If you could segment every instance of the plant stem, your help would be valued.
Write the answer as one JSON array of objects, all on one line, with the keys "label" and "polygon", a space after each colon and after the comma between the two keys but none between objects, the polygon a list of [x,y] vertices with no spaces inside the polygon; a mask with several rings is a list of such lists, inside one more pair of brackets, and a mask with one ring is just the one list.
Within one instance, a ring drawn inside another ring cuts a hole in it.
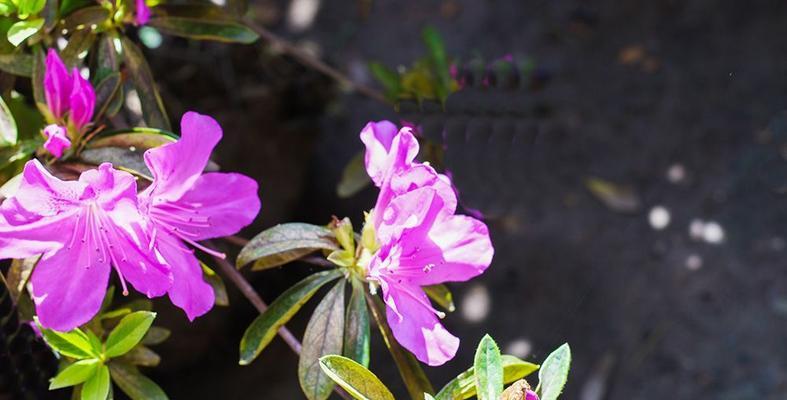
[{"label": "plant stem", "polygon": [[280,49],[282,52],[291,56],[304,65],[320,72],[337,81],[341,84],[350,89],[387,105],[391,105],[380,92],[368,86],[355,82],[336,69],[330,66],[312,55],[277,35],[264,28],[250,18],[244,18],[244,22],[264,40],[270,45]]}]

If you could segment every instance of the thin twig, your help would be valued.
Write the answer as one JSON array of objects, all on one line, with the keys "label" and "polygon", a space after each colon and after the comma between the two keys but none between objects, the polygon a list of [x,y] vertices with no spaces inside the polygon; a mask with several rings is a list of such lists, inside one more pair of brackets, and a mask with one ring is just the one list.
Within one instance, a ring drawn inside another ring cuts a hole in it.
[{"label": "thin twig", "polygon": [[303,64],[320,72],[337,81],[343,85],[357,92],[387,105],[391,105],[383,94],[376,90],[368,86],[355,82],[336,69],[330,66],[307,52],[275,34],[267,30],[250,18],[244,18],[244,22],[264,40],[269,44],[279,49],[283,52],[291,56]]}]

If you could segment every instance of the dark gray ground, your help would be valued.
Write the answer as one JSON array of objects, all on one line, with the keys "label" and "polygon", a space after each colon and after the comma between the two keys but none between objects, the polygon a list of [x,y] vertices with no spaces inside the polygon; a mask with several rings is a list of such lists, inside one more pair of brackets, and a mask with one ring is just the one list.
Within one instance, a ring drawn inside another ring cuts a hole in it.
[{"label": "dark gray ground", "polygon": [[[446,145],[446,157],[465,205],[487,214],[497,252],[492,268],[474,283],[451,285],[461,308],[470,293],[489,293],[492,311],[481,322],[467,322],[460,310],[446,319],[446,326],[463,339],[458,357],[443,368],[427,370],[437,387],[471,364],[475,344],[485,332],[493,335],[505,349],[522,340],[533,346],[527,357],[537,362],[564,340],[571,344],[575,359],[565,399],[787,399],[787,215],[786,180],[787,106],[787,4],[782,1],[481,1],[374,0],[367,18],[358,13],[360,1],[324,2],[313,25],[303,33],[292,33],[283,22],[287,2],[258,2],[275,31],[294,40],[316,42],[325,58],[360,81],[371,83],[363,64],[372,59],[391,65],[406,64],[425,53],[420,41],[420,28],[431,23],[444,35],[449,54],[465,58],[478,53],[490,59],[509,53],[532,55],[553,76],[548,86],[536,96],[551,112],[535,121],[517,112],[530,99],[520,94],[480,94],[482,112],[459,115],[459,128],[435,136]],[[288,60],[239,46],[188,46],[170,41],[166,50],[150,52],[174,116],[189,108],[216,115],[227,131],[216,160],[226,169],[248,172],[261,182],[263,210],[255,230],[285,221],[326,222],[333,213],[360,221],[361,211],[372,207],[376,191],[368,189],[349,201],[339,201],[333,192],[343,166],[362,147],[356,136],[366,120],[397,117],[393,110],[362,97],[340,93],[327,79]],[[174,398],[299,398],[295,358],[279,339],[250,367],[237,367],[237,341],[256,313],[235,291],[232,309],[218,309],[191,325],[161,302],[174,338],[160,348],[164,360],[154,375]],[[586,189],[585,180],[592,176],[632,188],[640,207],[626,214],[606,207]],[[296,265],[281,270],[249,275],[268,302],[310,270]],[[377,341],[371,367],[402,395],[399,379],[385,350]],[[716,222],[724,232],[723,241],[717,245],[689,235],[693,220]],[[666,229],[655,230],[647,218],[654,206],[666,207],[671,217]],[[686,172],[676,183],[668,180],[669,169]],[[602,385],[601,397],[588,394],[591,385]],[[304,326],[303,318],[290,325],[299,336]],[[511,112],[488,113],[497,103]],[[184,67],[182,62],[202,58],[204,63]]]}]

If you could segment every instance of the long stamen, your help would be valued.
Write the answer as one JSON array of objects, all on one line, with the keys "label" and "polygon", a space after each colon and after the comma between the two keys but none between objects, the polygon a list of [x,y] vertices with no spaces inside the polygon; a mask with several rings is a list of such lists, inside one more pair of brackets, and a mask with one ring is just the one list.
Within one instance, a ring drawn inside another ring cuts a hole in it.
[{"label": "long stamen", "polygon": [[399,284],[395,284],[396,290],[407,295],[426,308],[435,314],[441,319],[445,317],[445,313],[439,311],[434,308],[428,300],[410,291],[410,288],[405,285]]},{"label": "long stamen", "polygon": [[82,216],[82,213],[86,211],[80,210],[77,214],[76,223],[74,227],[74,232],[73,230],[72,235],[68,246],[68,250],[72,248],[76,239],[77,233],[79,231],[78,227]]},{"label": "long stamen", "polygon": [[[119,277],[123,291],[123,295],[126,296],[129,294],[125,279],[120,269],[120,264],[118,261],[114,252],[114,246],[109,240],[107,235],[110,233],[106,230],[101,230],[102,239],[109,248],[110,257],[117,273]],[[122,257],[121,262],[127,262],[127,257],[122,247],[123,246],[119,247]],[[104,223],[108,229],[113,229],[111,233],[115,233],[114,230],[113,225]],[[100,213],[99,218],[103,219],[104,215]]]}]

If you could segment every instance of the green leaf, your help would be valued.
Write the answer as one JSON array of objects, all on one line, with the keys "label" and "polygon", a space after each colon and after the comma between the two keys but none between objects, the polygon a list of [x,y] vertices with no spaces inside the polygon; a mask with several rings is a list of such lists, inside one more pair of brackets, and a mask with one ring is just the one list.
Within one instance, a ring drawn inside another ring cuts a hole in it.
[{"label": "green leaf", "polygon": [[110,375],[108,367],[102,364],[89,379],[83,384],[81,392],[81,400],[105,400],[108,396],[110,388]]},{"label": "green leaf", "polygon": [[33,64],[33,58],[31,55],[24,53],[14,53],[10,54],[0,54],[0,70],[15,75],[29,78],[32,74]]},{"label": "green leaf", "polygon": [[100,147],[98,148],[86,148],[80,154],[80,159],[86,163],[90,164],[99,165],[106,162],[112,163],[115,168],[124,170],[138,176],[144,177],[147,179],[152,180],[151,174],[144,161],[144,150],[133,147]]},{"label": "green leaf", "polygon": [[60,53],[60,56],[66,65],[79,65],[80,55],[81,54],[86,51],[92,46],[96,39],[96,36],[91,29],[81,29],[75,31],[70,37],[66,46]]},{"label": "green leaf", "polygon": [[107,32],[109,33],[102,34],[98,40],[95,51],[96,57],[96,68],[92,78],[94,84],[99,83],[112,73],[119,73],[119,59],[116,46],[115,45],[116,39],[112,32]]},{"label": "green leaf", "polygon": [[68,332],[59,332],[41,327],[42,336],[49,345],[51,347],[59,353],[65,356],[78,359],[93,358],[99,356],[93,350],[91,344],[87,335],[78,328]]},{"label": "green leaf", "polygon": [[449,289],[445,285],[441,284],[426,286],[422,287],[422,288],[426,293],[430,299],[436,303],[441,307],[447,311],[451,312],[455,311],[455,306],[453,302],[452,294]]},{"label": "green leaf", "polygon": [[475,383],[477,395],[479,400],[498,400],[503,390],[503,370],[501,356],[498,346],[495,342],[489,335],[485,335],[480,342],[477,348],[474,359]]},{"label": "green leaf", "polygon": [[162,100],[159,93],[150,68],[141,51],[131,40],[122,35],[121,40],[122,46],[125,52],[125,62],[134,83],[138,94],[142,109],[143,118],[148,127],[167,130],[171,130],[170,123]]},{"label": "green leaf", "polygon": [[92,26],[93,25],[100,25],[110,17],[110,10],[98,5],[85,7],[75,11],[63,19],[63,25],[65,29],[69,31]]},{"label": "green leaf", "polygon": [[123,129],[105,132],[89,142],[88,148],[115,147],[133,147],[137,149],[145,150],[156,147],[176,141],[178,137],[174,133],[158,129],[139,127]]},{"label": "green leaf", "polygon": [[143,339],[141,344],[148,345],[156,345],[162,343],[169,337],[171,333],[168,329],[156,326],[151,326],[147,333]]},{"label": "green leaf", "polygon": [[275,226],[262,232],[253,238],[241,251],[236,260],[236,266],[240,268],[255,260],[252,270],[261,270],[279,266],[303,257],[319,249],[332,250],[339,249],[331,231],[325,227],[302,223],[288,223]]},{"label": "green leaf", "polygon": [[151,380],[140,373],[137,368],[126,363],[113,361],[109,363],[112,379],[115,383],[127,396],[133,400],[165,400],[169,398],[160,387]]},{"label": "green leaf", "polygon": [[384,306],[382,302],[378,297],[365,293],[370,310],[375,321],[383,337],[384,341],[396,364],[410,396],[414,400],[421,400],[424,393],[434,393],[434,389],[422,369],[420,364],[414,356],[400,345],[393,336],[392,332],[386,320]]},{"label": "green leaf", "polygon": [[156,352],[145,346],[140,344],[122,356],[122,360],[131,364],[139,366],[150,367],[158,366],[161,360],[160,356]]},{"label": "green leaf", "polygon": [[370,184],[371,180],[366,171],[364,162],[365,152],[361,151],[352,158],[344,168],[341,179],[337,187],[337,195],[341,198],[348,198],[356,194]]},{"label": "green leaf", "polygon": [[77,385],[91,378],[96,371],[101,362],[97,359],[86,359],[77,361],[69,365],[58,373],[50,382],[49,390],[53,390],[65,387]]},{"label": "green leaf", "polygon": [[392,100],[397,98],[402,88],[399,74],[395,71],[380,63],[376,62],[370,62],[369,67],[370,71],[375,78],[382,84],[385,89],[387,97]]},{"label": "green leaf", "polygon": [[110,333],[107,339],[106,344],[105,356],[109,358],[118,356],[126,353],[140,342],[147,332],[156,316],[156,313],[145,311],[139,311],[126,315]]},{"label": "green leaf", "polygon": [[541,400],[556,400],[561,393],[567,381],[569,371],[571,362],[571,351],[569,345],[565,343],[553,352],[545,359],[539,372],[539,384],[537,389]]},{"label": "green leaf", "polygon": [[215,300],[215,305],[220,306],[229,306],[229,300],[226,287],[221,277],[205,264],[201,262],[201,265],[203,273],[203,279],[213,288]]},{"label": "green leaf", "polygon": [[341,353],[342,349],[344,328],[344,296],[345,280],[340,280],[319,303],[311,317],[304,333],[298,367],[298,376],[301,387],[308,400],[323,400],[329,397],[334,386],[333,381],[322,372],[319,365],[319,360],[322,356]]},{"label": "green leaf", "polygon": [[59,12],[61,17],[65,17],[74,11],[80,8],[92,4],[96,3],[92,0],[60,0]]},{"label": "green leaf", "polygon": [[[435,397],[438,400],[462,400],[470,398],[476,395],[475,378],[474,367],[471,367],[446,384]],[[530,363],[510,355],[502,355],[501,358],[503,369],[503,380],[505,385],[514,382],[531,374],[540,367],[536,364]]]},{"label": "green leaf", "polygon": [[443,41],[438,32],[433,27],[426,27],[423,32],[423,39],[429,51],[430,57],[433,64],[438,83],[436,88],[438,97],[444,101],[451,91],[451,80],[448,62]]},{"label": "green leaf", "polygon": [[356,279],[352,279],[352,291],[345,319],[344,354],[347,357],[356,361],[365,367],[368,367],[370,358],[370,325],[368,311],[366,303],[364,284]]},{"label": "green leaf", "polygon": [[321,286],[341,276],[341,270],[335,269],[313,274],[291,287],[276,299],[267,310],[255,319],[245,332],[240,344],[240,365],[247,365],[254,360],[275,336],[280,327],[287,323],[292,317],[314,294]]},{"label": "green leaf", "polygon": [[232,42],[248,44],[254,43],[259,37],[255,32],[248,27],[240,23],[229,20],[219,19],[209,19],[206,17],[199,18],[168,16],[152,18],[147,25],[158,29],[163,33],[199,40],[210,40],[224,42]]},{"label": "green leaf", "polygon": [[356,399],[363,400],[394,400],[393,395],[387,387],[381,382],[377,376],[363,366],[348,358],[337,355],[328,355],[323,357],[318,361],[321,368],[329,377],[343,388]]},{"label": "green leaf", "polygon": [[34,46],[32,51],[33,61],[33,66],[31,82],[34,100],[39,111],[44,115],[51,115],[46,102],[45,93],[43,83],[46,69],[45,64],[45,55],[40,45]]},{"label": "green leaf", "polygon": [[44,7],[46,0],[22,0],[17,2],[18,14],[24,17],[31,15],[35,15],[39,13]]},{"label": "green leaf", "polygon": [[0,96],[0,147],[14,146],[17,142],[18,132],[16,122],[10,110],[4,100]]},{"label": "green leaf", "polygon": [[120,93],[122,82],[121,73],[113,72],[105,76],[101,81],[96,84],[95,89],[96,98],[95,115],[94,120],[98,120],[105,114],[106,114],[116,96]]},{"label": "green leaf", "polygon": [[34,19],[26,20],[14,23],[9,29],[7,35],[8,41],[15,46],[18,46],[27,39],[37,33],[44,24],[44,19],[38,18]]}]

